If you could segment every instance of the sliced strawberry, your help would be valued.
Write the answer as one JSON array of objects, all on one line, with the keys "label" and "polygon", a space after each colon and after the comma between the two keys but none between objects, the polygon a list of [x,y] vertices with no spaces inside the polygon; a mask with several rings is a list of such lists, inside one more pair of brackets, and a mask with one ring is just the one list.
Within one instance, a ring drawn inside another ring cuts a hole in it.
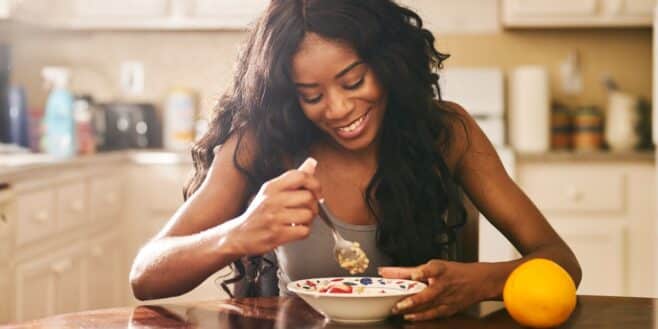
[{"label": "sliced strawberry", "polygon": [[329,293],[352,293],[352,287],[348,285],[340,284],[333,284],[335,285],[330,285],[327,291]]}]

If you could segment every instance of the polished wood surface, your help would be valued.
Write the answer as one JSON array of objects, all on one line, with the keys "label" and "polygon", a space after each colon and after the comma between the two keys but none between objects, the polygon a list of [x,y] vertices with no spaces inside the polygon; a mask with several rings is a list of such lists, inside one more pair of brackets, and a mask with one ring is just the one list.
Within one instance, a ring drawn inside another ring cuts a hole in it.
[{"label": "polished wood surface", "polygon": [[[367,325],[352,326],[329,323],[300,299],[296,298],[252,298],[205,302],[190,304],[141,306],[134,308],[118,308],[60,315],[44,319],[0,327],[4,329],[45,328],[138,328],[142,329],[155,328],[216,328],[239,329],[282,329],[286,328],[305,329],[333,329],[357,328],[361,329],[380,328],[385,329],[404,328],[408,329],[451,328],[467,329],[472,328],[522,328],[507,315],[500,302],[488,302],[473,308],[465,313],[448,318],[422,322],[406,322],[398,318],[392,318],[386,322]],[[658,328],[655,317],[658,313],[657,299],[638,298],[579,296],[578,305],[570,320],[560,328],[594,328],[598,329],[613,328],[625,329],[646,328]]]}]

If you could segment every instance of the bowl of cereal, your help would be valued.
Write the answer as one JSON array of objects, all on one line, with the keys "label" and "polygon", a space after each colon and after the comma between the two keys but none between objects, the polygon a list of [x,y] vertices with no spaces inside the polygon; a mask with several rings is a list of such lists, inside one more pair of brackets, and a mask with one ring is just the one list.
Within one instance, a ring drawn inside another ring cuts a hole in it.
[{"label": "bowl of cereal", "polygon": [[316,278],[306,279],[290,282],[287,286],[288,290],[296,294],[312,307],[331,321],[341,323],[368,323],[382,321],[391,315],[391,311],[395,303],[408,296],[418,293],[426,287],[424,283],[415,281],[398,279],[388,279],[377,277],[331,277],[329,278]]}]

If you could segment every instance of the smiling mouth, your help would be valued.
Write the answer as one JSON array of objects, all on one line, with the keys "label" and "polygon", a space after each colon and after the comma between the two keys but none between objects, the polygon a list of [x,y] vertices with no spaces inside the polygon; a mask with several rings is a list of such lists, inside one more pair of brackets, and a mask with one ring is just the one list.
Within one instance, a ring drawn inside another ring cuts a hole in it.
[{"label": "smiling mouth", "polygon": [[347,133],[352,132],[358,129],[365,120],[370,111],[370,109],[360,117],[355,120],[349,124],[345,126],[341,127],[338,128],[339,131]]}]

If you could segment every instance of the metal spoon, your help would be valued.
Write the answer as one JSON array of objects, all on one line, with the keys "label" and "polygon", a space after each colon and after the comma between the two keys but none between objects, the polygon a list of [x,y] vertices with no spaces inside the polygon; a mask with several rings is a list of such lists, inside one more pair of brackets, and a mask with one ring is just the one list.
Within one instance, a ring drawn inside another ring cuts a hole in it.
[{"label": "metal spoon", "polygon": [[351,274],[355,274],[364,272],[368,265],[369,261],[364,252],[357,243],[344,239],[336,229],[332,220],[333,218],[325,203],[324,199],[318,200],[319,214],[322,219],[328,226],[331,230],[335,242],[334,249],[334,255],[340,266],[348,270]]}]

